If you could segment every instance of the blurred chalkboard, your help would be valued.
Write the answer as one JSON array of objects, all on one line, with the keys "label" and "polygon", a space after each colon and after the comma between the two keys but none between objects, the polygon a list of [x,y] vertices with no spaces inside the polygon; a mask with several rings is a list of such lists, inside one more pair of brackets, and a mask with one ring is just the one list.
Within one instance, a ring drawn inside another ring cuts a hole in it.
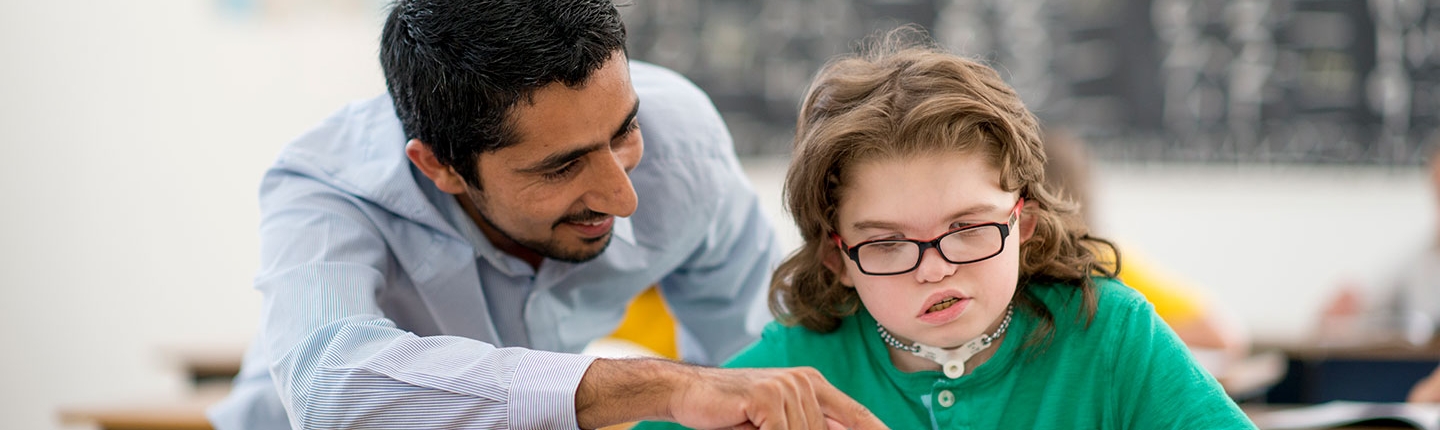
[{"label": "blurred chalkboard", "polygon": [[1412,164],[1426,157],[1440,121],[1440,0],[706,0],[686,1],[636,0],[620,8],[630,30],[630,56],[677,69],[709,92],[729,122],[741,155],[787,154],[799,98],[812,75],[832,55],[853,51],[859,39],[911,22],[925,28],[947,49],[984,61],[1000,70],[1047,126],[1068,128],[1087,138],[1103,158],[1144,160]]}]

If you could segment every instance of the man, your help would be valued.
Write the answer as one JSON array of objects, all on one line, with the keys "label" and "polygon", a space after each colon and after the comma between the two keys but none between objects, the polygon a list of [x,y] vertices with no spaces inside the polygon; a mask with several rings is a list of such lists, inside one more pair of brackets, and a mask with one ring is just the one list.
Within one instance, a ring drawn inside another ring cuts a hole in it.
[{"label": "man", "polygon": [[262,323],[230,397],[209,413],[217,428],[591,428],[640,419],[674,420],[693,427],[822,428],[826,426],[880,427],[874,417],[810,370],[736,371],[697,367],[659,360],[601,360],[572,354],[615,328],[631,298],[656,282],[685,330],[686,359],[709,363],[725,359],[752,340],[767,317],[760,305],[776,255],[773,233],[735,159],[729,136],[707,97],[681,77],[653,66],[626,63],[623,25],[609,0],[495,1],[400,0],[386,20],[380,53],[390,96],[351,105],[287,147],[262,182],[262,264],[254,285],[264,293]]}]

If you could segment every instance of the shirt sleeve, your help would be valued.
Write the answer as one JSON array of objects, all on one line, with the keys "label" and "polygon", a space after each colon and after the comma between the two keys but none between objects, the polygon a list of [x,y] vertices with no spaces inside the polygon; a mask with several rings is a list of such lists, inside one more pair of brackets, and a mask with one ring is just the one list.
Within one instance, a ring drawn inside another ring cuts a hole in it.
[{"label": "shirt sleeve", "polygon": [[1118,328],[1107,335],[1107,343],[1116,345],[1112,373],[1118,379],[1113,401],[1119,411],[1116,428],[1143,429],[1251,429],[1255,427],[1213,377],[1197,363],[1180,340],[1156,314],[1148,302],[1137,300],[1112,309],[1123,315]]},{"label": "shirt sleeve", "polygon": [[386,287],[388,271],[397,270],[382,234],[363,208],[366,204],[307,177],[283,171],[271,171],[264,180],[261,195],[261,269],[254,283],[264,296],[260,332],[260,348],[293,428],[507,428],[524,429],[575,428],[574,391],[593,358],[514,348],[499,348],[473,339],[451,336],[421,337],[401,329],[384,316],[375,297]]}]

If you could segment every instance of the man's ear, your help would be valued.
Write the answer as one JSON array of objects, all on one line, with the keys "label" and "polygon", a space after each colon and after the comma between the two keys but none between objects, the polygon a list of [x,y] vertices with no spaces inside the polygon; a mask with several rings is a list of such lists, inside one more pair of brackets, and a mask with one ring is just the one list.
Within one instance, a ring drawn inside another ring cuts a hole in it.
[{"label": "man's ear", "polygon": [[464,178],[457,173],[453,168],[438,161],[430,146],[417,139],[411,139],[405,147],[407,158],[427,177],[433,181],[440,190],[450,194],[463,194],[466,190],[466,184]]},{"label": "man's ear", "polygon": [[833,247],[828,244],[821,249],[822,264],[833,273],[837,276],[841,284],[847,287],[854,288],[854,284],[853,280],[849,274],[846,266],[842,260],[843,256],[837,246]]}]

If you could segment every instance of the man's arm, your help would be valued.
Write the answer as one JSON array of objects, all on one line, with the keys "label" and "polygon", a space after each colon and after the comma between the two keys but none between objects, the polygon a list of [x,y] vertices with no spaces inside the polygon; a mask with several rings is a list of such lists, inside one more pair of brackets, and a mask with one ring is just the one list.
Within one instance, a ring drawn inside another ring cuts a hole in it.
[{"label": "man's arm", "polygon": [[375,297],[397,276],[388,243],[371,218],[381,216],[365,205],[307,177],[283,171],[271,171],[262,187],[262,266],[255,282],[264,295],[260,343],[280,400],[295,428],[567,428],[574,425],[574,391],[593,357],[500,347],[455,336],[415,336],[386,318]]},{"label": "man's arm", "polygon": [[640,420],[672,421],[693,428],[742,428],[783,429],[789,428],[822,429],[826,428],[881,429],[886,428],[870,411],[833,387],[812,368],[724,369],[694,366],[656,359],[599,360],[593,362],[577,389],[575,402],[578,427],[587,429]]}]

